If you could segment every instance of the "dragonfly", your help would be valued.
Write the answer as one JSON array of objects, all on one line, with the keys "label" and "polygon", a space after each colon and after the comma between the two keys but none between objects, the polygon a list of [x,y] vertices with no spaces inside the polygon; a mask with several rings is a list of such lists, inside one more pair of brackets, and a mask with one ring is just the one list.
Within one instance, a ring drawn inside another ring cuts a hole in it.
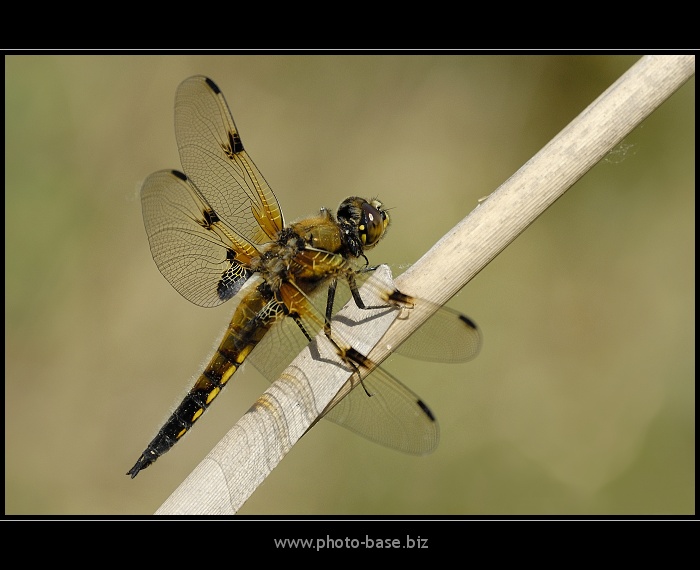
[{"label": "dragonfly", "polygon": [[[391,219],[381,201],[353,196],[342,201],[334,215],[329,209],[287,225],[275,195],[245,149],[223,93],[209,77],[193,75],[178,86],[175,99],[175,133],[183,172],[163,169],[148,176],[141,187],[143,218],[152,256],[160,272],[179,294],[198,306],[213,307],[235,298],[234,313],[217,349],[193,385],[127,473],[132,479],[173,447],[194,425],[245,361],[250,361],[272,382],[320,330],[330,340],[342,363],[354,370],[360,381],[346,386],[322,415],[376,442],[407,453],[428,454],[438,445],[438,425],[432,411],[416,394],[337,335],[330,324],[342,289],[362,309],[414,307],[420,300],[394,289],[381,292],[386,305],[366,305],[357,285],[377,267],[369,265],[365,252],[373,248],[385,235]],[[478,354],[481,344],[481,331],[470,318],[442,306],[413,336],[404,345],[409,355],[430,360],[467,361]]]}]

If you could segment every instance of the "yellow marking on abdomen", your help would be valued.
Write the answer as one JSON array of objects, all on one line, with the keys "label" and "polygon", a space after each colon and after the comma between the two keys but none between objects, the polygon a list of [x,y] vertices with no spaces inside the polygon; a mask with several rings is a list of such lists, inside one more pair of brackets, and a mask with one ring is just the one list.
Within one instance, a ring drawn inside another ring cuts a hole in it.
[{"label": "yellow marking on abdomen", "polygon": [[256,345],[254,344],[248,344],[243,348],[241,349],[235,359],[236,363],[241,364],[242,364],[245,359],[250,353]]},{"label": "yellow marking on abdomen", "polygon": [[207,397],[206,402],[208,404],[210,404],[213,399],[217,397],[221,390],[221,388],[217,387],[214,388],[214,389],[210,391]]},{"label": "yellow marking on abdomen", "polygon": [[222,375],[220,382],[221,386],[225,385],[228,381],[231,378],[238,368],[238,366],[231,364],[230,368],[225,371]]}]

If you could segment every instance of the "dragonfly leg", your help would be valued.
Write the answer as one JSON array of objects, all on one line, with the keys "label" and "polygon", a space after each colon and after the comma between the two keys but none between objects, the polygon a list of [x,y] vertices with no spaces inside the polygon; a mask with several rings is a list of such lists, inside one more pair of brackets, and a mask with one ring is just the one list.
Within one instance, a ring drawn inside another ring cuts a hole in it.
[{"label": "dragonfly leg", "polygon": [[359,309],[378,309],[396,307],[402,308],[405,307],[412,308],[414,304],[414,301],[412,297],[403,293],[396,289],[386,296],[387,304],[375,305],[370,306],[366,305],[362,299],[353,274],[348,273],[346,278],[354,300]]},{"label": "dragonfly leg", "polygon": [[301,318],[298,313],[290,313],[289,316],[291,316],[306,338],[310,342],[313,340],[309,333],[306,329]]},{"label": "dragonfly leg", "polygon": [[328,287],[327,299],[325,316],[324,325],[324,331],[326,336],[330,338],[331,330],[331,321],[333,314],[333,309],[335,296],[337,285],[337,279],[333,278]]}]

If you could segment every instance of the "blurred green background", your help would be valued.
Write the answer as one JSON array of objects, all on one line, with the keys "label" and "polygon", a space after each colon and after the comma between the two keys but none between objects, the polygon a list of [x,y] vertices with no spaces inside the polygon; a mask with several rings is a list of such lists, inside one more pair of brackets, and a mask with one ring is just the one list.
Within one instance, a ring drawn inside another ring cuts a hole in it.
[{"label": "blurred green background", "polygon": [[[5,418],[5,513],[11,515],[152,514],[268,385],[248,366],[186,439],[133,481],[125,475],[205,362],[229,319],[230,307],[205,310],[185,302],[163,279],[151,258],[141,216],[139,183],[155,169],[180,168],[173,128],[173,103],[176,86],[191,74],[211,76],[225,93],[247,148],[276,193],[289,220],[338,204],[346,195],[377,196],[392,210],[392,230],[369,260],[389,263],[398,274],[543,146],[636,61],[639,56],[324,56],[7,56],[5,62],[6,345]],[[463,366],[417,363],[395,356],[384,365],[426,400],[440,420],[442,439],[438,452],[425,458],[408,457],[372,444],[326,421],[306,435],[242,508],[240,514],[688,514],[694,512],[695,84],[693,77],[486,268],[450,304],[478,321],[486,340],[480,357]]]}]

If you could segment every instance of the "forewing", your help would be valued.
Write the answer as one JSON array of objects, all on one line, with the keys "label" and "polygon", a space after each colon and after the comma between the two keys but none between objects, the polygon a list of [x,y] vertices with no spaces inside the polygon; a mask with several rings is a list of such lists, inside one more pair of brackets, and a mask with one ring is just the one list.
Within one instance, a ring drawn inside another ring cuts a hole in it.
[{"label": "forewing", "polygon": [[223,94],[212,80],[202,76],[194,76],[181,83],[176,91],[175,110],[175,130],[181,161],[184,171],[204,198],[227,223],[247,239],[256,244],[272,241],[284,225],[283,217],[276,197],[244,148],[239,134]]},{"label": "forewing", "polygon": [[[409,296],[411,301],[410,306],[403,307],[406,318],[411,318],[411,312],[415,307],[427,308],[434,313],[394,351],[400,355],[423,361],[447,363],[462,363],[473,359],[480,353],[483,339],[480,329],[469,317],[448,307],[440,306],[427,300]],[[335,307],[339,309],[352,297],[345,281],[341,279],[338,284],[336,295]],[[369,282],[365,285],[364,282],[372,272],[356,273],[357,286],[380,286]],[[381,290],[375,294],[380,298],[389,298],[391,291]]]},{"label": "forewing", "polygon": [[144,222],[152,254],[158,268],[171,285],[188,300],[203,307],[210,307],[218,305],[235,295],[252,273],[248,269],[251,257],[258,254],[254,246],[239,236],[219,218],[214,210],[197,192],[185,175],[177,171],[164,170],[151,174],[145,181],[141,190],[141,196]]},{"label": "forewing", "polygon": [[[399,346],[396,350],[398,354],[419,360],[432,362],[459,363],[468,361],[476,357],[480,351],[482,343],[482,336],[478,327],[470,318],[448,307],[439,307],[432,316]],[[415,304],[428,302],[417,299]]]}]

